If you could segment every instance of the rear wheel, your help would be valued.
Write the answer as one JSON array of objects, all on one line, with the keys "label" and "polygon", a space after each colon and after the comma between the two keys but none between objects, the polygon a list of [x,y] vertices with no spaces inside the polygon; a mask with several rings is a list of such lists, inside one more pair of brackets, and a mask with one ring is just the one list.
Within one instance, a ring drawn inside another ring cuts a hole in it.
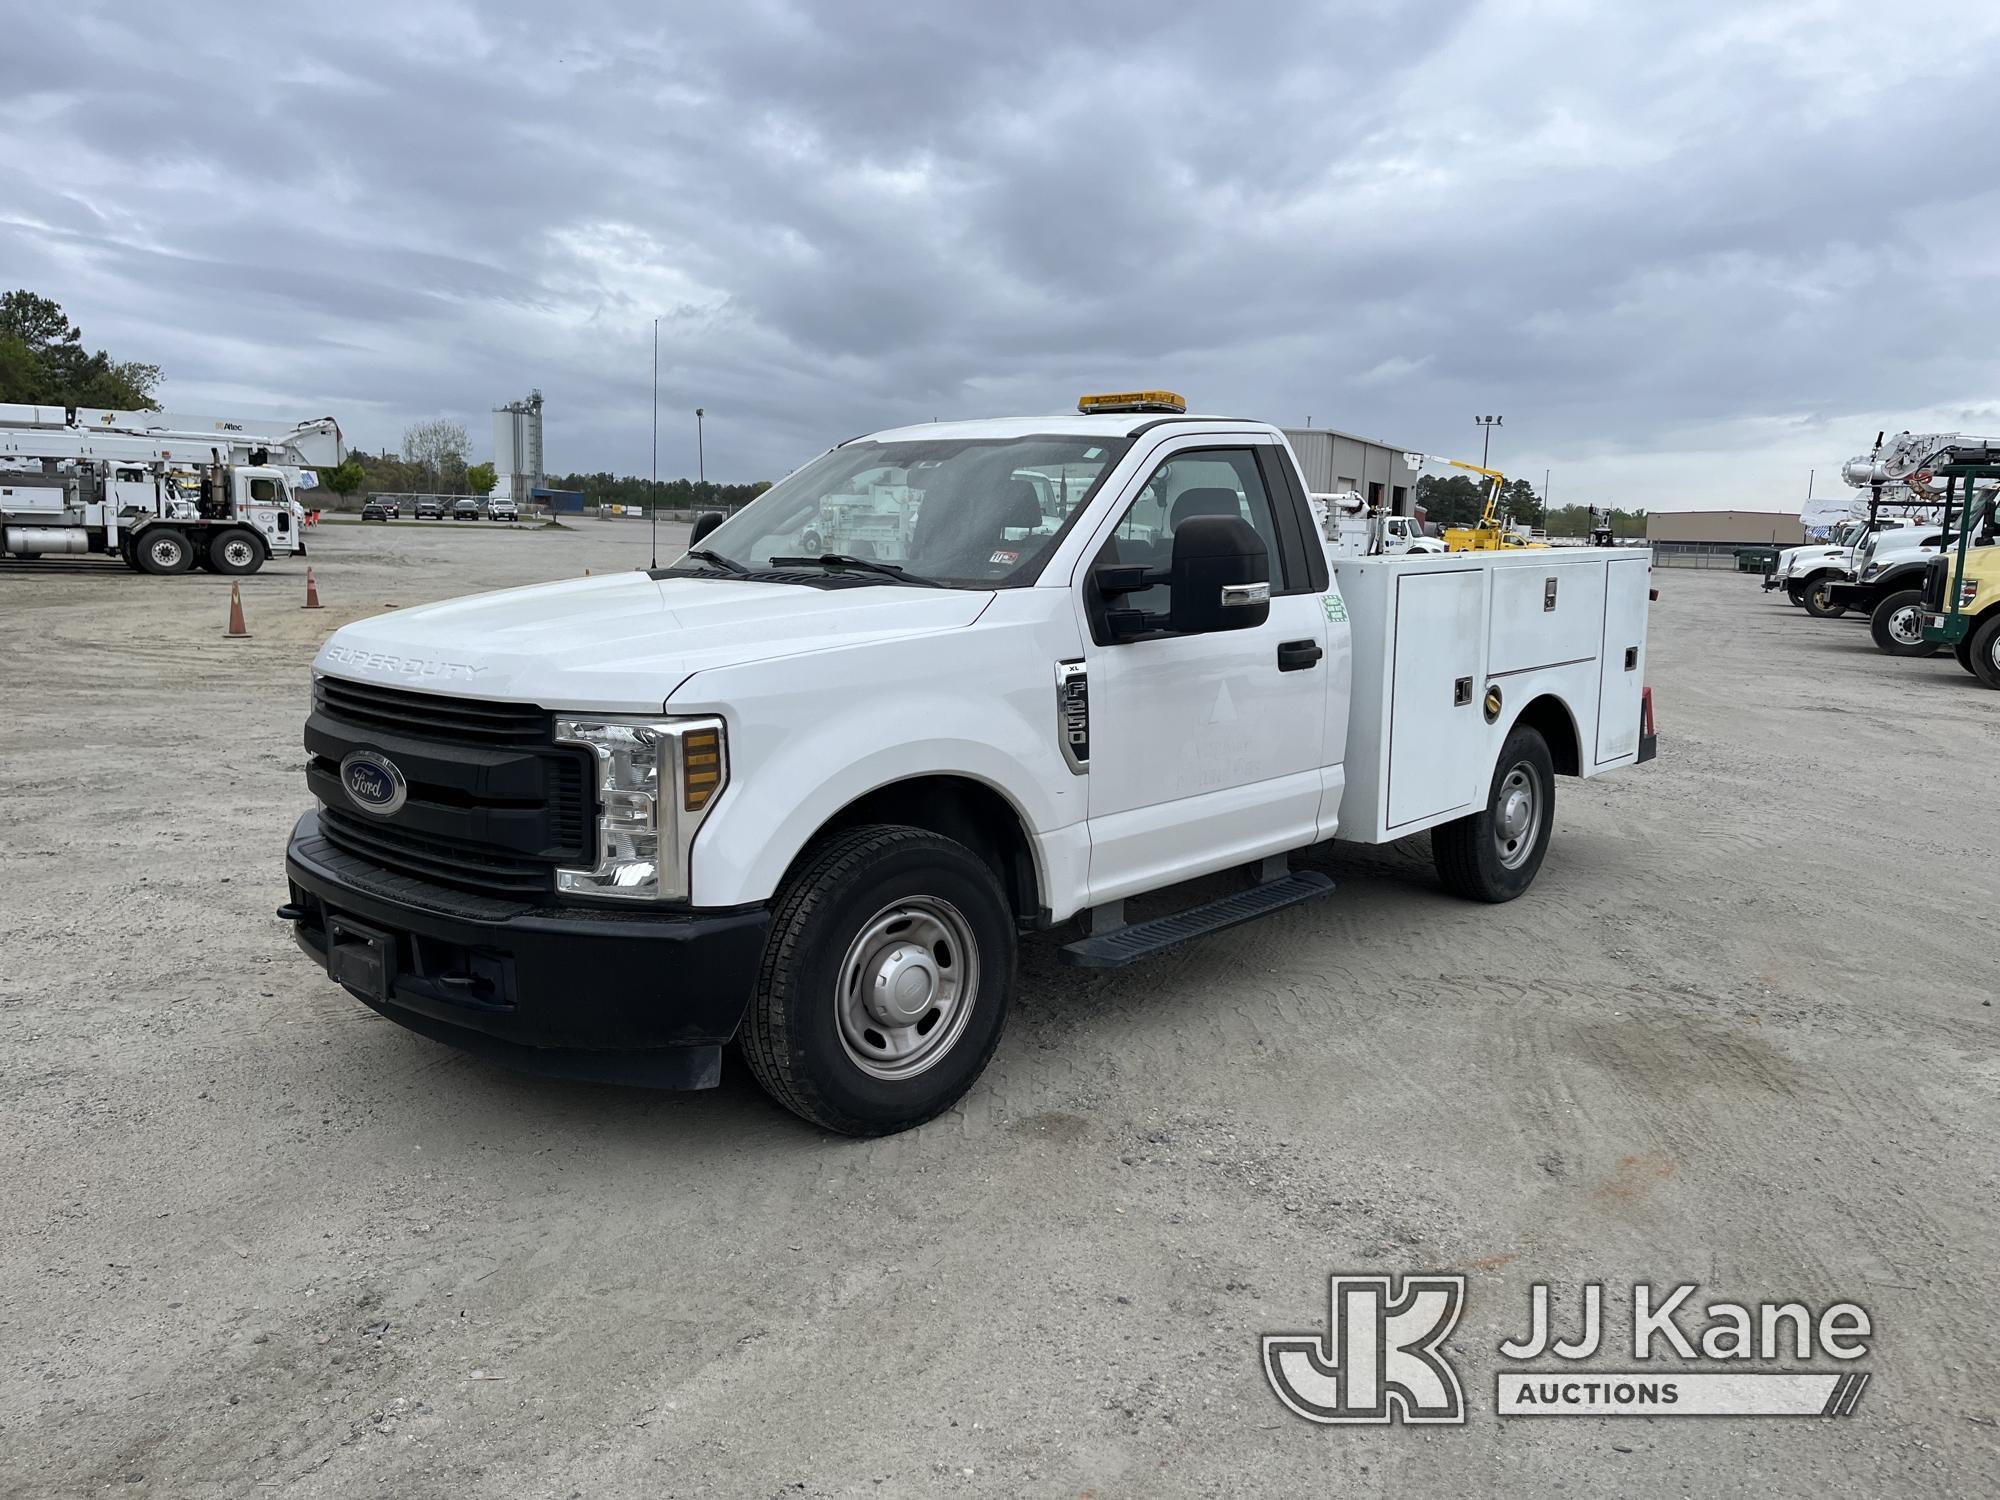
[{"label": "rear wheel", "polygon": [[1871,632],[1878,647],[1892,656],[1927,657],[1936,654],[1940,648],[1938,643],[1927,641],[1922,636],[1922,594],[1916,590],[1905,590],[1888,595],[1876,607],[1871,617]]},{"label": "rear wheel", "polygon": [[138,540],[137,554],[140,570],[157,575],[174,575],[184,573],[193,565],[194,546],[185,534],[170,528],[153,528],[144,532]]},{"label": "rear wheel", "polygon": [[2000,690],[2000,613],[1996,613],[1983,621],[1971,634],[1968,653],[1971,672],[1981,684],[1990,689]]},{"label": "rear wheel", "polygon": [[1525,892],[1532,883],[1545,856],[1554,814],[1554,771],[1552,757],[1543,737],[1534,729],[1519,724],[1508,734],[1495,769],[1485,810],[1432,829],[1433,859],[1444,886],[1455,894],[1471,899],[1497,903],[1511,900]]},{"label": "rear wheel", "polygon": [[239,576],[256,572],[263,563],[263,552],[256,537],[243,529],[221,531],[211,540],[208,552],[208,563],[214,571],[227,575]]},{"label": "rear wheel", "polygon": [[912,1128],[951,1107],[977,1079],[998,1043],[1013,985],[1016,934],[1011,910],[991,867],[970,848],[924,829],[878,824],[835,835],[810,857],[779,897],[754,996],[742,1032],[742,1050],[756,1079],[781,1104],[823,1128],[858,1137]]},{"label": "rear wheel", "polygon": [[1846,614],[1845,607],[1834,603],[1831,592],[1835,579],[1822,575],[1808,581],[1805,589],[1804,606],[1808,613],[1815,618],[1838,618]]}]

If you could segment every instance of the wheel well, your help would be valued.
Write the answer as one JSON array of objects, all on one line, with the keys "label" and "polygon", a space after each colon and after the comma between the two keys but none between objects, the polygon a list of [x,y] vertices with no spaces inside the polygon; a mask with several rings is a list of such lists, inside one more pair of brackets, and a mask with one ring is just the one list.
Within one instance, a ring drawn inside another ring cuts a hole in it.
[{"label": "wheel well", "polygon": [[988,861],[1005,891],[1018,920],[1033,920],[1042,908],[1033,853],[1022,819],[1011,803],[991,786],[965,777],[936,774],[892,783],[857,798],[828,820],[793,863],[797,865],[813,847],[835,833],[867,824],[896,824],[923,828],[968,846]]},{"label": "wheel well", "polygon": [[1569,709],[1561,699],[1551,694],[1546,694],[1529,703],[1516,718],[1515,723],[1536,729],[1548,745],[1556,774],[1576,777],[1581,774],[1581,750],[1579,733]]}]

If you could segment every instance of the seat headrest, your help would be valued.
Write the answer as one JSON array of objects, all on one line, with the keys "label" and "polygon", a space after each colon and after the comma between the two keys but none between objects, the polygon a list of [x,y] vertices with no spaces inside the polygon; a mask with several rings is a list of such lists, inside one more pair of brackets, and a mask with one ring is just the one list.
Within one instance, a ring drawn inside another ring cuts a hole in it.
[{"label": "seat headrest", "polygon": [[1016,480],[1011,483],[998,508],[998,525],[1002,530],[1007,528],[1034,530],[1042,524],[1043,514],[1039,497],[1033,484],[1024,480]]},{"label": "seat headrest", "polygon": [[1237,492],[1219,487],[1202,487],[1186,490],[1175,499],[1170,516],[1170,526],[1176,530],[1186,521],[1195,517],[1212,516],[1241,518],[1242,508]]}]

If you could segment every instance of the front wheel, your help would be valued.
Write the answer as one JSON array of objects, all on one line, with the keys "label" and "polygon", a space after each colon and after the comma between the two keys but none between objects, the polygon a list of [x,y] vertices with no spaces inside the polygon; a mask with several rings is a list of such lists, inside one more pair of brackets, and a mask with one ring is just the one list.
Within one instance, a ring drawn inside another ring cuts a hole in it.
[{"label": "front wheel", "polygon": [[1835,580],[1824,575],[1810,581],[1805,589],[1804,606],[1810,616],[1823,619],[1840,618],[1846,614],[1845,607],[1834,602],[1831,591]]},{"label": "front wheel", "polygon": [[263,560],[262,550],[254,536],[243,530],[227,530],[217,534],[211,541],[208,551],[208,563],[213,570],[224,575],[239,576],[250,574],[259,570]]},{"label": "front wheel", "polygon": [[1788,600],[1792,605],[1802,607],[1805,602],[1805,595],[1804,584],[1800,581],[1793,580],[1787,582],[1784,586],[1785,593]]},{"label": "front wheel", "polygon": [[780,894],[742,1037],[742,1050],[757,1081],[782,1105],[825,1129],[855,1136],[878,1136],[914,1127],[948,1109],[972,1086],[998,1044],[1014,982],[1015,932],[1012,912],[994,872],[973,850],[940,835],[907,826],[874,825],[837,834],[813,854]]},{"label": "front wheel", "polygon": [[1485,810],[1432,829],[1433,860],[1445,888],[1465,898],[1496,903],[1512,900],[1525,892],[1533,882],[1546,853],[1554,815],[1554,771],[1552,757],[1543,737],[1535,729],[1518,725],[1508,735],[1496,765]]},{"label": "front wheel", "polygon": [[1871,632],[1878,648],[1892,656],[1927,657],[1935,654],[1941,649],[1938,643],[1924,640],[1922,633],[1923,608],[1921,591],[1905,590],[1887,595],[1876,607],[1871,616]]},{"label": "front wheel", "polygon": [[1990,689],[2000,690],[2000,614],[1994,614],[1986,619],[1972,632],[1967,654],[1972,673],[1980,684]]}]

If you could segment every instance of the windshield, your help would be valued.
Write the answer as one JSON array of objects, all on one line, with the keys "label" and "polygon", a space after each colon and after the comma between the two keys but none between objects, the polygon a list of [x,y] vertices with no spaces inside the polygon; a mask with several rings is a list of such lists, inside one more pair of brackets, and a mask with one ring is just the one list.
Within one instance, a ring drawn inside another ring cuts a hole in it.
[{"label": "windshield", "polygon": [[827,453],[763,494],[704,539],[700,549],[755,571],[810,567],[795,560],[836,554],[886,563],[914,577],[947,584],[987,588],[1031,584],[1060,536],[1129,444],[1128,438],[1032,436],[1008,439],[850,443]]}]

